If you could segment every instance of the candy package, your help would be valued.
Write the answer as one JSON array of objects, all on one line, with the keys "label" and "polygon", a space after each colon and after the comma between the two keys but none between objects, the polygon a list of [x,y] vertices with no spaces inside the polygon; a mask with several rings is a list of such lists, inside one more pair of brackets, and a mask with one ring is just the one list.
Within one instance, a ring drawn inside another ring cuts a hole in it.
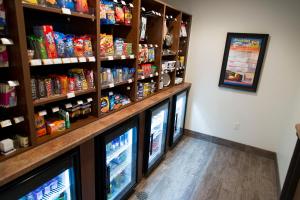
[{"label": "candy package", "polygon": [[58,32],[54,32],[54,37],[56,45],[57,51],[57,53],[58,57],[63,58],[65,55],[65,45],[64,41],[65,35],[62,33]]},{"label": "candy package", "polygon": [[74,45],[73,43],[74,47],[74,55],[77,57],[82,57],[84,55],[83,46],[83,41],[82,37],[78,37],[74,38]]},{"label": "candy package", "polygon": [[38,90],[38,94],[39,98],[42,98],[47,96],[45,85],[44,79],[40,78],[37,80]]},{"label": "candy package", "polygon": [[74,47],[73,45],[74,35],[66,35],[64,39],[65,45],[65,57],[73,57],[74,55]]},{"label": "candy package", "polygon": [[62,8],[67,8],[73,11],[75,10],[75,6],[73,0],[57,0],[58,6]]},{"label": "candy package", "polygon": [[41,37],[43,38],[44,42],[47,52],[48,58],[57,58],[57,54],[55,41],[53,31],[53,27],[49,25],[46,25],[42,26],[35,26],[34,28],[34,32],[36,36]]},{"label": "candy package", "polygon": [[58,7],[57,1],[55,0],[44,0],[46,1],[46,5],[52,7]]},{"label": "candy package", "polygon": [[84,72],[88,87],[89,89],[90,87],[90,89],[95,87],[94,84],[94,75],[92,70],[85,70]]},{"label": "candy package", "polygon": [[75,90],[75,78],[73,76],[69,76],[71,77],[68,77],[68,92],[74,92]]},{"label": "candy package", "polygon": [[89,11],[87,0],[77,0],[75,1],[76,3],[76,11],[86,13],[90,12]]},{"label": "candy package", "polygon": [[155,58],[155,48],[153,47],[149,47],[148,50],[148,62],[154,62]]},{"label": "candy package", "polygon": [[132,16],[131,10],[126,6],[123,6],[124,18],[124,24],[129,25],[131,24]]},{"label": "candy package", "polygon": [[93,52],[92,47],[91,37],[86,35],[82,37],[83,39],[83,52],[84,56],[89,57],[89,56],[93,56]]},{"label": "candy package", "polygon": [[58,134],[63,132],[64,130],[65,132],[65,122],[64,120],[54,119],[48,119],[46,122],[47,132],[50,134]]},{"label": "candy package", "polygon": [[119,6],[118,3],[115,7],[115,19],[116,23],[123,24],[124,22],[124,12],[120,4]]},{"label": "candy package", "polygon": [[110,111],[114,110],[115,102],[115,97],[112,93],[111,96],[110,94],[108,98],[109,100],[109,109]]},{"label": "candy package", "polygon": [[44,116],[40,116],[37,114],[34,115],[35,119],[35,128],[36,134],[39,138],[40,137],[47,134],[45,122]]},{"label": "candy package", "polygon": [[52,86],[52,82],[50,78],[48,78],[44,80],[45,83],[46,93],[48,97],[52,96],[54,91],[53,92]]},{"label": "candy package", "polygon": [[109,100],[107,96],[103,97],[100,99],[100,106],[101,108],[100,109],[102,113],[106,113],[109,112]]},{"label": "candy package", "polygon": [[61,94],[67,94],[68,90],[68,77],[64,75],[61,75],[57,78],[59,78],[61,85]]},{"label": "candy package", "polygon": [[37,80],[35,78],[31,78],[31,83],[32,97],[33,101],[34,100],[39,98],[38,95]]},{"label": "candy package", "polygon": [[23,2],[33,4],[38,4],[38,1],[36,0],[23,0]]}]

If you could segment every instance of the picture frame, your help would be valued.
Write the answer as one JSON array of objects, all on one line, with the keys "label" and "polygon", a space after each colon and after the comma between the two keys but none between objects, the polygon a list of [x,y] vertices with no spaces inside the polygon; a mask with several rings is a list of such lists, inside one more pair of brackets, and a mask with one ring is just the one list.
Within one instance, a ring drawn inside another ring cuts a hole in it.
[{"label": "picture frame", "polygon": [[219,82],[219,87],[223,87],[230,88],[252,92],[256,92],[259,80],[264,59],[269,36],[269,34],[242,33],[232,33],[228,32],[227,35],[223,59],[221,72]]}]

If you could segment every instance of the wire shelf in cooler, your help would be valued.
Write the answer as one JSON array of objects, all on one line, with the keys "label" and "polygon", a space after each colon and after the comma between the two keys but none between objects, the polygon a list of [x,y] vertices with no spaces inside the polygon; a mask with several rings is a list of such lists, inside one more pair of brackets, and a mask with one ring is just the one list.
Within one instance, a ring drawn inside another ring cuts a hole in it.
[{"label": "wire shelf in cooler", "polygon": [[111,154],[112,155],[107,156],[107,160],[106,162],[108,163],[115,158],[119,156],[119,155],[130,147],[130,144],[126,144],[126,145],[121,146],[118,150]]},{"label": "wire shelf in cooler", "polygon": [[110,181],[112,181],[114,179],[128,167],[128,165],[129,165],[132,163],[127,160],[125,161],[120,165],[110,172]]}]

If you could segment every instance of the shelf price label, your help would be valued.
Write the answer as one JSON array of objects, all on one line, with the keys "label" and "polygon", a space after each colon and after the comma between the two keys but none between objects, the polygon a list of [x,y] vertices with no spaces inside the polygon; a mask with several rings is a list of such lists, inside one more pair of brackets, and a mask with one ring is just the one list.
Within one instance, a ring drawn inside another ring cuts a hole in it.
[{"label": "shelf price label", "polygon": [[129,3],[129,5],[132,9],[134,7],[132,3]]},{"label": "shelf price label", "polygon": [[122,60],[126,59],[126,57],[127,56],[123,55],[121,57]]},{"label": "shelf price label", "polygon": [[80,63],[87,62],[87,59],[84,57],[79,57],[78,59]]},{"label": "shelf price label", "polygon": [[117,0],[113,0],[113,2],[118,3],[118,1]]},{"label": "shelf price label", "polygon": [[128,83],[132,83],[132,79],[128,79]]},{"label": "shelf price label", "polygon": [[140,8],[143,9],[141,10],[145,12],[146,11],[144,7]]},{"label": "shelf price label", "polygon": [[133,55],[129,55],[129,56],[130,59],[134,59],[135,56]]},{"label": "shelf price label", "polygon": [[30,61],[30,65],[33,66],[37,66],[42,65],[42,63],[41,59],[31,59]]},{"label": "shelf price label", "polygon": [[73,98],[75,97],[75,93],[73,92],[69,92],[71,93],[67,93],[67,97],[68,99]]},{"label": "shelf price label", "polygon": [[53,58],[53,63],[56,64],[62,64],[62,59],[60,58],[55,58],[54,60]]},{"label": "shelf price label", "polygon": [[71,15],[71,10],[67,8],[62,8],[62,13],[67,15]]},{"label": "shelf price label", "polygon": [[53,63],[52,59],[42,59],[42,63],[45,65],[52,65]]},{"label": "shelf price label", "polygon": [[77,103],[78,105],[82,105],[83,103],[83,101],[82,100],[78,100]]},{"label": "shelf price label", "polygon": [[1,43],[4,45],[13,45],[13,41],[11,39],[5,38],[1,38]]},{"label": "shelf price label", "polygon": [[158,48],[158,45],[157,44],[153,45],[156,47],[154,48]]},{"label": "shelf price label", "polygon": [[11,120],[3,120],[5,121],[1,121],[0,124],[2,128],[4,128],[12,125]]},{"label": "shelf price label", "polygon": [[38,112],[39,117],[40,116],[44,116],[47,115],[47,111],[45,110]]},{"label": "shelf price label", "polygon": [[53,113],[55,113],[59,111],[59,107],[53,107],[52,110]]},{"label": "shelf price label", "polygon": [[108,56],[107,59],[109,60],[113,60],[114,59],[113,56]]},{"label": "shelf price label", "polygon": [[153,74],[150,74],[151,79],[153,76]]},{"label": "shelf price label", "polygon": [[93,101],[93,99],[92,98],[88,98],[87,101],[89,103]]},{"label": "shelf price label", "polygon": [[164,71],[161,71],[162,76],[164,73]]},{"label": "shelf price label", "polygon": [[109,92],[109,96],[112,96],[113,94],[113,92]]},{"label": "shelf price label", "polygon": [[14,87],[19,86],[19,82],[16,80],[14,81],[10,80],[12,81],[8,81],[8,85],[11,87]]},{"label": "shelf price label", "polygon": [[158,72],[156,72],[155,75],[158,76]]},{"label": "shelf price label", "polygon": [[95,62],[96,60],[94,56],[90,56],[92,57],[88,57],[88,61],[91,62]]},{"label": "shelf price label", "polygon": [[121,4],[125,6],[126,5],[125,1],[122,0],[121,3]]},{"label": "shelf price label", "polygon": [[130,90],[132,88],[129,86],[127,86],[127,90]]},{"label": "shelf price label", "polygon": [[108,88],[113,88],[114,87],[114,83],[110,83],[108,86],[110,87]]},{"label": "shelf price label", "polygon": [[67,109],[72,107],[72,104],[70,103],[66,104],[65,105],[66,110]]},{"label": "shelf price label", "polygon": [[77,63],[78,61],[79,60],[75,57],[71,57],[73,58],[70,58],[70,63]]},{"label": "shelf price label", "polygon": [[142,81],[144,78],[145,80],[145,76],[141,76]]},{"label": "shelf price label", "polygon": [[62,58],[62,62],[65,64],[71,63],[71,59],[69,58]]},{"label": "shelf price label", "polygon": [[24,121],[24,117],[22,116],[18,117],[13,118],[15,123],[16,124],[20,123]]}]

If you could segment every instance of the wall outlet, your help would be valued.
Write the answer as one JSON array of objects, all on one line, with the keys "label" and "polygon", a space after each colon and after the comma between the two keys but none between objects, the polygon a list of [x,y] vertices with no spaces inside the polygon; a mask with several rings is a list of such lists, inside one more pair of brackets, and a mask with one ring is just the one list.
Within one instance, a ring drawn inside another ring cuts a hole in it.
[{"label": "wall outlet", "polygon": [[233,129],[236,131],[240,129],[240,123],[236,122],[238,123],[234,123]]}]

